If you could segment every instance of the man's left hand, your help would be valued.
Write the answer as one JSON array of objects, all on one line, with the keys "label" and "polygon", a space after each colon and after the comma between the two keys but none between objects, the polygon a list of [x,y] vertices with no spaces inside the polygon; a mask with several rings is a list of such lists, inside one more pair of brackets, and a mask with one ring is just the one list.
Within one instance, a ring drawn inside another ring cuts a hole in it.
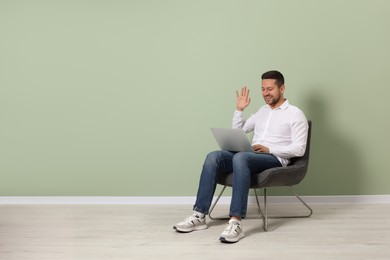
[{"label": "man's left hand", "polygon": [[264,153],[269,153],[269,148],[264,146],[260,144],[256,144],[252,146],[252,149],[255,151],[253,152]]}]

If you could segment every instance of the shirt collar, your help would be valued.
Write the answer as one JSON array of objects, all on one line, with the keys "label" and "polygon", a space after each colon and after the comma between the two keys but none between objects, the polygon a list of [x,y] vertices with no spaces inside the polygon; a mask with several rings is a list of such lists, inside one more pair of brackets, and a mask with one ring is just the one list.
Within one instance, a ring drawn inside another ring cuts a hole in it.
[{"label": "shirt collar", "polygon": [[[288,105],[289,107],[289,103],[287,99],[286,99],[284,103],[279,107],[274,110],[283,109],[283,110],[287,109]],[[268,104],[267,107],[272,110],[270,106]]]}]

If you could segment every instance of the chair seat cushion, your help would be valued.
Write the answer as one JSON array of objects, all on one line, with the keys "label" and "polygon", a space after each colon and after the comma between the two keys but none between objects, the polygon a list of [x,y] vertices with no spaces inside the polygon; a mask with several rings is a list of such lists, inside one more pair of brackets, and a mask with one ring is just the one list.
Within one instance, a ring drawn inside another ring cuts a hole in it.
[{"label": "chair seat cushion", "polygon": [[[251,181],[251,188],[262,188],[266,187],[287,186],[292,186],[297,184],[302,181],[305,176],[306,170],[306,166],[300,165],[291,165],[289,166],[272,168],[259,173],[252,174]],[[221,185],[232,187],[233,183],[233,173],[229,173],[225,174],[219,174],[217,177],[217,183]]]}]

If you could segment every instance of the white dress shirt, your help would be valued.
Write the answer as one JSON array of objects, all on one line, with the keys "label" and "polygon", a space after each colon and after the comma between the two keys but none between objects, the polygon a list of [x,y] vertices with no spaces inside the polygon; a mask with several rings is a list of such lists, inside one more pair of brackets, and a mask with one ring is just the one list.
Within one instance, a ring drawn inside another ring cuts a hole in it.
[{"label": "white dress shirt", "polygon": [[254,131],[254,135],[252,141],[252,145],[259,144],[269,148],[269,152],[276,156],[284,167],[290,162],[289,158],[303,156],[305,152],[308,132],[308,122],[303,112],[297,107],[292,105],[286,100],[280,107],[273,109],[268,105],[262,106],[256,113],[251,115],[248,119],[244,119],[241,111],[234,111],[232,128],[242,128],[246,133]]}]

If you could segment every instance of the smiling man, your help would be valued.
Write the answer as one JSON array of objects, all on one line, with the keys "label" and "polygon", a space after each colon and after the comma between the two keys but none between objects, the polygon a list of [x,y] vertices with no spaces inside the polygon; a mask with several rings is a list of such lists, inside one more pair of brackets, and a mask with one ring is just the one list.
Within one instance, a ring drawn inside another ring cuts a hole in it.
[{"label": "smiling man", "polygon": [[290,104],[284,97],[285,88],[283,75],[277,71],[268,71],[262,75],[262,93],[265,103],[258,111],[247,119],[243,118],[243,111],[247,108],[251,101],[247,87],[243,87],[240,92],[236,90],[236,110],[233,116],[233,128],[242,128],[246,133],[254,131],[252,142],[253,152],[233,152],[222,150],[209,153],[206,158],[202,169],[196,201],[193,210],[193,214],[174,226],[175,231],[186,233],[207,228],[206,220],[216,187],[216,180],[218,175],[233,172],[233,191],[229,214],[231,218],[220,237],[220,242],[235,243],[244,237],[241,219],[246,217],[248,195],[250,186],[251,174],[261,172],[269,168],[286,166],[290,163],[290,158],[304,156],[308,131],[308,122],[303,112],[298,108]]}]

